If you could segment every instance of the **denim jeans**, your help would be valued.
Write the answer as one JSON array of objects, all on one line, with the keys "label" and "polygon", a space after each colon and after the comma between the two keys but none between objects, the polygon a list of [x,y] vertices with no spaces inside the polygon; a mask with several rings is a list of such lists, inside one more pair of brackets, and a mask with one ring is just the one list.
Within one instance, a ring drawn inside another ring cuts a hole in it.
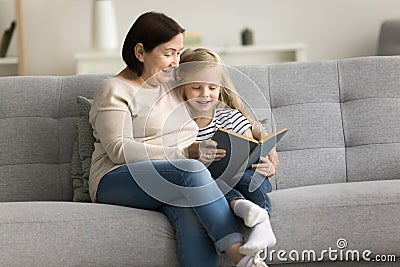
[{"label": "denim jeans", "polygon": [[[207,186],[213,191],[220,192],[218,187],[208,171],[203,164],[195,160],[177,160],[173,161],[155,160],[124,165],[108,173],[102,178],[97,191],[96,198],[98,203],[113,204],[145,209],[160,211],[166,215],[176,232],[176,239],[178,256],[182,266],[217,266],[218,260],[218,253],[221,253],[230,246],[243,241],[243,236],[239,233],[232,213],[226,200],[223,195],[209,203],[192,207],[180,206],[169,204],[154,197],[143,190],[142,182],[157,181],[160,175],[164,180],[176,185],[180,186],[181,190],[176,191],[174,195],[165,195],[167,202],[183,199],[190,202],[198,198],[191,193],[190,198],[184,188],[202,187]],[[161,185],[155,184],[154,186],[162,189]],[[201,198],[205,196],[197,196]]]},{"label": "denim jeans", "polygon": [[[245,199],[249,200],[270,212],[271,212],[271,205],[270,200],[267,194],[272,191],[272,187],[269,179],[264,176],[253,170],[246,170],[242,175],[237,183],[234,188],[225,194],[225,196],[229,203],[235,199]],[[253,192],[250,192],[249,188],[253,188],[249,185],[252,183],[259,185]]]}]

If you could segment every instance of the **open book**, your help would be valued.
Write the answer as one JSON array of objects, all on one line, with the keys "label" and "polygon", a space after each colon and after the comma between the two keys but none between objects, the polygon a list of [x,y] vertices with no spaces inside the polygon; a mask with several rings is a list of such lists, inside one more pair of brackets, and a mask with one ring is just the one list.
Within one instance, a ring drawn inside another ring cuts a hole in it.
[{"label": "open book", "polygon": [[260,141],[220,128],[217,131],[211,139],[218,143],[218,148],[225,149],[226,151],[226,156],[218,161],[214,161],[207,167],[211,173],[214,179],[221,178],[228,178],[229,179],[251,167],[251,165],[258,162],[261,156],[265,156],[274,148],[276,144],[286,133],[289,129],[285,128],[268,135]]}]

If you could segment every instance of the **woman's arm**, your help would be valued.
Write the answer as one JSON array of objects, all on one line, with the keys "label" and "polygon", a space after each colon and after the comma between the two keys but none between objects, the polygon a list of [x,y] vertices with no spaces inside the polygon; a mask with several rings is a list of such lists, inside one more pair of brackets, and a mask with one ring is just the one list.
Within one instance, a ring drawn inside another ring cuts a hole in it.
[{"label": "woman's arm", "polygon": [[97,113],[93,126],[96,132],[97,136],[111,161],[115,164],[124,164],[130,162],[136,162],[140,161],[171,158],[169,159],[185,158],[185,153],[184,148],[177,147],[165,147],[161,145],[151,145],[136,141],[133,137],[131,116],[129,112],[118,110],[110,110],[106,111],[102,111]]},{"label": "woman's arm", "polygon": [[209,163],[213,161],[217,161],[221,159],[226,156],[226,150],[217,148],[217,144],[214,140],[208,139],[210,140],[205,140],[200,142],[196,142],[191,145],[187,148],[188,153],[188,157],[193,159],[197,159],[204,163]]}]

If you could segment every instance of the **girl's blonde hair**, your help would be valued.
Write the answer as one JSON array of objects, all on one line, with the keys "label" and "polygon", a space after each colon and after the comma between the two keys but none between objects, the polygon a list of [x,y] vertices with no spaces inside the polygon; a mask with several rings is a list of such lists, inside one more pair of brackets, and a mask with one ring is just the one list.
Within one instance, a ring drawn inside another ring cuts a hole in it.
[{"label": "girl's blonde hair", "polygon": [[[261,124],[251,116],[246,110],[245,105],[235,89],[224,64],[220,57],[214,52],[206,48],[198,48],[194,49],[188,48],[181,53],[180,59],[181,67],[184,63],[195,62],[199,62],[200,64],[186,68],[187,71],[198,71],[203,67],[217,66],[217,70],[221,80],[219,84],[220,86],[220,92],[219,99],[221,105],[230,107],[239,111],[247,118],[252,125],[253,136],[257,139],[261,139],[266,133]],[[181,100],[185,101],[187,100],[182,86],[178,86],[176,93]]]}]

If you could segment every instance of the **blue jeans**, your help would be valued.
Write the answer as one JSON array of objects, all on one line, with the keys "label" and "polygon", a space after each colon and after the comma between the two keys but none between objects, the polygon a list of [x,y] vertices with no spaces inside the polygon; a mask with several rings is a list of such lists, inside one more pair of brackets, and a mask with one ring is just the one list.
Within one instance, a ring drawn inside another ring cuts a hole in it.
[{"label": "blue jeans", "polygon": [[[225,194],[225,196],[229,203],[235,199],[245,199],[249,200],[270,212],[271,212],[271,205],[270,200],[267,194],[272,191],[272,187],[269,179],[253,170],[246,170],[240,178],[240,179],[234,187],[234,188]],[[248,189],[251,188],[250,184],[255,182],[259,186],[252,192]]]},{"label": "blue jeans", "polygon": [[156,181],[160,176],[165,180],[175,185],[181,186],[182,190],[176,191],[176,195],[165,195],[161,197],[169,197],[168,201],[185,200],[190,202],[197,197],[186,194],[184,188],[208,186],[213,191],[220,192],[218,187],[208,171],[203,164],[195,160],[177,160],[173,161],[155,160],[124,165],[108,173],[102,178],[97,191],[96,198],[98,203],[113,204],[145,209],[160,211],[166,215],[176,232],[176,237],[178,256],[182,266],[217,266],[218,260],[218,255],[232,245],[243,241],[243,236],[239,233],[232,213],[226,200],[223,195],[210,203],[191,207],[185,207],[168,204],[155,198],[144,191],[138,183]]}]

